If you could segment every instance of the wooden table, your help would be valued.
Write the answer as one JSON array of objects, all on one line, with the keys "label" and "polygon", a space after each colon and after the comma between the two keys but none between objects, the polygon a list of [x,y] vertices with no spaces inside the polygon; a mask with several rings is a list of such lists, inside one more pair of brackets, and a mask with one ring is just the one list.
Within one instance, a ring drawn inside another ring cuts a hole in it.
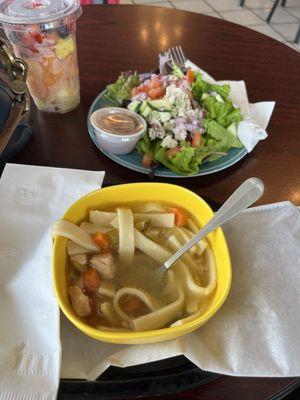
[{"label": "wooden table", "polygon": [[[31,121],[34,131],[34,136],[22,153],[11,161],[19,163],[106,171],[105,185],[148,180],[147,176],[123,168],[101,154],[89,138],[86,126],[86,116],[92,100],[109,83],[115,80],[121,70],[136,69],[141,72],[157,67],[157,54],[172,45],[181,44],[189,58],[217,79],[245,80],[250,100],[254,102],[268,100],[276,100],[276,107],[268,129],[269,137],[240,162],[226,170],[213,175],[171,181],[192,189],[204,197],[221,204],[243,180],[251,176],[259,176],[265,181],[266,192],[260,203],[267,203],[288,200],[300,205],[300,56],[296,51],[274,40],[256,32],[222,20],[186,12],[153,7],[133,6],[85,6],[83,15],[78,22],[78,42],[82,100],[80,107],[67,115],[48,115],[32,110]],[[232,378],[224,376],[195,390],[176,395],[176,399],[197,398],[211,400],[266,399],[296,382],[296,378],[276,379]]]}]

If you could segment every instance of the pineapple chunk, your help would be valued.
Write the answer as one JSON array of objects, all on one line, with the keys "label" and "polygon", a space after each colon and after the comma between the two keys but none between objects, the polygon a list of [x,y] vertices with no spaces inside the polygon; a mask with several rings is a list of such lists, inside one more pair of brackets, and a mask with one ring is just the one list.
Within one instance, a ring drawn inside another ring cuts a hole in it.
[{"label": "pineapple chunk", "polygon": [[79,93],[78,91],[74,91],[70,88],[61,88],[57,93],[54,102],[57,108],[61,109],[62,110],[67,110],[64,112],[66,112],[70,109],[74,108],[79,102]]},{"label": "pineapple chunk", "polygon": [[75,51],[75,44],[73,39],[70,35],[68,38],[64,39],[59,39],[56,44],[55,47],[55,52],[58,59],[63,60],[64,60]]}]

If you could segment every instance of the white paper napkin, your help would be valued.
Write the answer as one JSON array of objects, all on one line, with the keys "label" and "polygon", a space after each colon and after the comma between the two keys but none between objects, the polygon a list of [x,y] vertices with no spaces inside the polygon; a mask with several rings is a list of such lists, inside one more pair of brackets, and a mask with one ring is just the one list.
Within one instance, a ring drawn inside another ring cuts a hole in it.
[{"label": "white paper napkin", "polygon": [[273,112],[275,105],[275,101],[267,101],[251,104],[248,99],[245,81],[215,81],[208,73],[197,66],[188,59],[185,66],[201,72],[204,80],[210,83],[214,83],[223,84],[228,83],[231,88],[230,97],[234,105],[240,107],[244,116],[244,120],[238,124],[238,132],[237,134],[240,140],[243,144],[248,152],[251,152],[258,142],[266,138],[267,136],[266,128]]},{"label": "white paper napkin", "polygon": [[191,336],[186,342],[186,356],[192,361],[196,360],[203,369],[231,375],[280,377],[296,376],[300,374],[300,229],[300,213],[296,206],[288,202],[284,202],[266,206],[256,207],[245,211],[224,226],[224,230],[230,251],[233,270],[233,279],[230,294],[224,306],[211,322]]},{"label": "white paper napkin", "polygon": [[53,222],[60,218],[65,211],[77,198],[102,186],[104,172],[97,172],[55,168],[7,164],[0,181],[0,312],[1,319],[0,340],[0,400],[14,399],[47,400],[56,398],[60,374],[61,348],[59,334],[59,309],[53,291],[51,268],[51,240],[49,228]]}]

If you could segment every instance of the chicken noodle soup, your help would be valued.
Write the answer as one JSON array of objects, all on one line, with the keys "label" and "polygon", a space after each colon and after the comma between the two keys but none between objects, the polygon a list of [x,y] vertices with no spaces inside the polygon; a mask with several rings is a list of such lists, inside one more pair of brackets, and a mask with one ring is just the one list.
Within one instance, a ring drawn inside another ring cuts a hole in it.
[{"label": "chicken noodle soup", "polygon": [[198,317],[204,312],[214,292],[217,282],[217,275],[213,255],[207,240],[202,240],[192,248],[167,272],[159,267],[166,260],[194,235],[198,228],[188,211],[176,206],[149,202],[111,207],[107,209],[89,211],[89,218],[78,225],[62,220],[53,225],[53,235],[68,237],[67,249],[68,253],[67,278],[68,293],[74,312],[86,323],[100,330],[123,331],[142,331],[162,328],[179,324]]}]

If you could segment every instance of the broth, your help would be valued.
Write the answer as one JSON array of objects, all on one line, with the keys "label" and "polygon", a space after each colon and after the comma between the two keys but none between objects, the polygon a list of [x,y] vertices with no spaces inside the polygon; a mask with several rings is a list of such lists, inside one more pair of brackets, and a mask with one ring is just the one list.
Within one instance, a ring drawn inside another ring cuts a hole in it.
[{"label": "broth", "polygon": [[164,261],[194,235],[198,228],[188,211],[173,205],[151,202],[116,205],[96,210],[90,210],[88,217],[76,228],[85,242],[81,242],[72,236],[73,240],[68,242],[68,292],[72,306],[76,314],[84,321],[95,328],[114,331],[123,330],[152,330],[183,323],[187,319],[195,318],[203,313],[211,300],[217,283],[217,276],[212,252],[207,242],[203,241],[196,245],[167,272],[160,268]]}]

